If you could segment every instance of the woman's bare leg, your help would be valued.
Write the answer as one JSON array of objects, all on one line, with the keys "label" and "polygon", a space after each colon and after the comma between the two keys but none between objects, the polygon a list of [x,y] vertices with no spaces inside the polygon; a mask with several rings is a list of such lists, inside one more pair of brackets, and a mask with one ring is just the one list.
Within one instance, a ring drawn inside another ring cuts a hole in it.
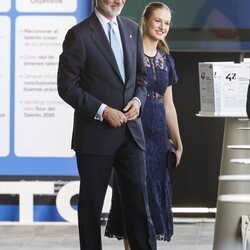
[{"label": "woman's bare leg", "polygon": [[124,243],[125,250],[131,250],[128,240],[127,241],[125,238]]}]

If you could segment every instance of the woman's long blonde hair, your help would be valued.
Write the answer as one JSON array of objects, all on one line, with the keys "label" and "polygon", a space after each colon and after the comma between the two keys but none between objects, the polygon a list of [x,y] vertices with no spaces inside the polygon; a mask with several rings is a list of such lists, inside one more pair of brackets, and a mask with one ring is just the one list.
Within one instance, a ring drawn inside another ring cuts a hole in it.
[{"label": "woman's long blonde hair", "polygon": [[[144,10],[143,13],[141,20],[141,28],[142,36],[144,36],[146,31],[146,26],[148,21],[150,17],[156,9],[166,9],[170,14],[171,16],[171,11],[169,7],[165,4],[161,2],[152,2],[147,5],[146,5]],[[158,48],[168,53],[169,53],[169,47],[166,41],[164,40],[160,40],[158,43],[157,48]]]}]

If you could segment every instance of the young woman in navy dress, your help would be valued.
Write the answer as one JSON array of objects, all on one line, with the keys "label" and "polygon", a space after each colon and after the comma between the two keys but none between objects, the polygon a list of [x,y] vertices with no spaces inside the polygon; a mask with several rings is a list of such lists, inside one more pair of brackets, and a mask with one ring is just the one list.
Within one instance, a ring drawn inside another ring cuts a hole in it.
[{"label": "young woman in navy dress", "polygon": [[[168,166],[166,158],[168,145],[168,138],[172,139],[176,148],[177,166],[180,161],[183,149],[179,131],[177,116],[172,94],[172,87],[178,80],[175,69],[175,65],[173,57],[169,53],[169,49],[165,41],[167,35],[171,24],[171,11],[163,2],[152,2],[146,6],[143,14],[141,23],[144,51],[145,55],[144,60],[147,71],[148,82],[147,89],[147,99],[141,116],[146,142],[147,189],[148,193],[149,207],[156,234],[158,240],[170,241],[173,231],[172,196],[170,178],[170,166]],[[122,220],[124,216],[122,212],[122,202],[119,197],[119,180],[115,175],[114,180],[112,204],[106,229],[105,235],[109,237],[115,237],[119,239],[125,239],[125,250],[130,249],[128,241],[126,239],[126,229],[123,225]]]}]

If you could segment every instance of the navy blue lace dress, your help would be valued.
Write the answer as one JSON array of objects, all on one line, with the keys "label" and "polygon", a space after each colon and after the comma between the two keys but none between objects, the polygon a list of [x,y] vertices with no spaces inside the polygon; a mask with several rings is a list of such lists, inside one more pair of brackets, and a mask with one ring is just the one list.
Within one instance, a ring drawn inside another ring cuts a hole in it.
[{"label": "navy blue lace dress", "polygon": [[[168,54],[158,49],[156,55],[153,57],[144,56],[144,61],[147,71],[148,82],[147,89],[147,98],[142,115],[142,121],[146,142],[146,157],[147,179],[147,187],[150,211],[157,237],[157,240],[163,240],[170,241],[173,231],[172,198],[170,178],[170,170],[167,165],[166,156],[168,136],[167,132],[165,111],[162,99],[167,87],[177,82],[177,77],[173,58]],[[105,235],[109,237],[115,237],[119,239],[126,238],[126,230],[123,225],[122,221],[120,200],[119,199],[119,189],[114,177],[114,182],[112,202],[110,213],[106,228]]]}]

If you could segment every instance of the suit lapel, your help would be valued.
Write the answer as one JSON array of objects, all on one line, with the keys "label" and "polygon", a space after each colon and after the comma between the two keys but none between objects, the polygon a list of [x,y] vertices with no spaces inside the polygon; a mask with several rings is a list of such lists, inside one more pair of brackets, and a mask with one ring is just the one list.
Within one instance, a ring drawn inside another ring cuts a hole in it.
[{"label": "suit lapel", "polygon": [[122,78],[120,74],[119,69],[117,65],[116,60],[113,53],[112,49],[105,33],[98,19],[94,13],[91,15],[90,22],[90,27],[92,30],[92,37],[93,41],[97,46],[110,64],[121,79],[122,81]]}]

